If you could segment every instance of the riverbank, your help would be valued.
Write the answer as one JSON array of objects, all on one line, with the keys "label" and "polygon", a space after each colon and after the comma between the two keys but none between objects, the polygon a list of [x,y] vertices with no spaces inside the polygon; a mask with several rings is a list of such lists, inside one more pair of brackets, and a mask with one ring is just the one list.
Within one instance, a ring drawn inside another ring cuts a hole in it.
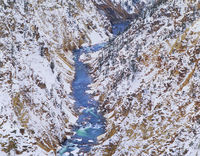
[{"label": "riverbank", "polygon": [[[88,85],[92,83],[92,80],[89,73],[88,74],[88,69],[87,65],[83,63],[80,59],[80,56],[84,54],[88,56],[92,53],[98,51],[107,45],[106,41],[105,43],[96,44],[92,46],[86,47],[81,47],[80,49],[74,50],[75,73],[75,78],[72,84],[72,88],[73,92],[72,96],[74,97],[75,101],[74,109],[79,115],[79,117],[76,123],[77,124],[73,126],[72,130],[74,134],[71,138],[66,140],[63,144],[62,148],[59,152],[60,155],[69,154],[81,154],[89,152],[93,145],[94,145],[98,144],[97,137],[105,133],[105,127],[106,125],[105,120],[99,108],[99,106],[98,102],[94,99],[93,99],[92,95],[87,92],[89,90]],[[118,23],[114,25],[113,26],[113,35],[115,36],[120,33],[123,32],[128,25],[130,23],[126,22],[121,22],[123,23]]]}]

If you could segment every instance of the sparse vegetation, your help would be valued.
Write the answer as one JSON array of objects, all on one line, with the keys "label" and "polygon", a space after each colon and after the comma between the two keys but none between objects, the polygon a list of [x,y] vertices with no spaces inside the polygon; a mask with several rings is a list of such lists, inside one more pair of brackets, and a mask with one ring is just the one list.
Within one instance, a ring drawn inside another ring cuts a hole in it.
[{"label": "sparse vegetation", "polygon": [[[106,110],[104,112],[107,119],[107,132],[100,145],[96,146],[91,153],[107,155],[108,151],[113,151],[112,155],[168,155],[172,154],[179,155],[194,155],[199,153],[192,148],[197,148],[198,143],[192,145],[189,149],[186,144],[192,140],[198,140],[200,136],[196,132],[199,127],[197,120],[192,117],[197,115],[198,113],[194,111],[195,107],[195,101],[198,101],[199,91],[199,82],[198,78],[199,70],[199,56],[195,54],[199,46],[199,13],[196,12],[199,1],[180,1],[171,2],[167,1],[156,1],[154,8],[151,14],[146,13],[143,18],[138,18],[130,28],[124,33],[116,38],[111,44],[116,45],[112,50],[106,48],[99,52],[98,57],[93,58],[89,63],[92,68],[94,81],[92,91],[100,96],[101,107]],[[111,127],[118,127],[119,131],[113,131],[112,135],[109,136]],[[132,66],[137,69],[130,72]],[[109,148],[115,145],[114,151]],[[120,103],[117,97],[121,96]],[[111,63],[114,59],[119,61]],[[115,57],[109,57],[114,53]],[[129,48],[125,47],[128,43]],[[183,9],[180,7],[187,6]],[[115,112],[111,115],[108,113]],[[130,78],[134,75],[134,79]],[[101,82],[97,81],[99,78]]]}]

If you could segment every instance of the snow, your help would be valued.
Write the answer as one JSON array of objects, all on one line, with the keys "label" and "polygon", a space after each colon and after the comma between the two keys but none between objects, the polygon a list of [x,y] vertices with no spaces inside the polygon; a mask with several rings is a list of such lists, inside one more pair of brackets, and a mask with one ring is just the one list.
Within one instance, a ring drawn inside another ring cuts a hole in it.
[{"label": "snow", "polygon": [[[119,35],[106,49],[101,50],[89,60],[84,61],[90,65],[94,83],[90,85],[91,91],[95,95],[95,98],[101,100],[101,107],[105,112],[105,116],[107,119],[107,133],[103,137],[99,137],[100,145],[95,146],[91,153],[95,155],[136,155],[140,154],[145,155],[199,155],[199,127],[197,120],[199,112],[197,108],[200,91],[198,75],[199,75],[199,64],[198,60],[199,56],[198,52],[199,39],[199,13],[197,11],[194,19],[191,9],[197,7],[198,0],[192,4],[186,1],[178,0],[180,1],[167,2],[158,7],[153,15],[144,19],[139,19],[133,24],[130,29],[123,34]],[[197,62],[191,61],[191,57],[195,57]],[[173,16],[167,16],[167,13],[173,13]],[[186,15],[189,19],[185,21],[183,20]],[[184,21],[186,28],[181,28]],[[133,64],[137,70],[132,69]]]},{"label": "snow", "polygon": [[[198,10],[199,0],[192,1],[174,0],[166,2],[157,8],[150,18],[148,13],[145,19],[137,19],[126,32],[118,36],[105,48],[89,55],[82,55],[80,60],[90,65],[91,69],[91,75],[94,80],[87,92],[95,95],[94,100],[101,100],[101,107],[107,120],[107,132],[99,137],[100,144],[94,147],[90,154],[99,156],[105,154],[110,154],[104,151],[114,152],[110,155],[184,155],[191,156],[200,154],[199,148],[200,128],[197,118],[199,117],[199,105],[200,85],[199,51],[200,14]],[[87,1],[63,1],[52,0],[40,1],[30,0],[27,5],[28,11],[24,8],[24,1],[17,0],[13,6],[7,0],[3,0],[0,6],[0,61],[4,64],[0,69],[0,110],[1,114],[0,123],[0,155],[15,155],[17,151],[23,151],[23,155],[54,155],[53,150],[58,150],[64,138],[70,139],[71,125],[76,125],[77,117],[73,109],[75,101],[72,95],[72,88],[71,84],[74,78],[75,71],[72,50],[79,47],[95,45],[101,42],[105,44],[111,34],[105,28],[111,27],[104,14],[97,11],[91,0]],[[119,4],[130,14],[135,13],[136,9],[146,6],[150,6],[157,1],[143,0],[134,5],[131,0],[112,0],[115,6]],[[11,143],[17,144],[16,148],[6,153],[2,151],[7,149]],[[107,4],[104,0],[96,0],[98,4]],[[45,144],[43,148],[39,147],[39,143]],[[53,71],[50,66],[53,61],[54,66]],[[78,148],[74,152],[75,156],[78,152]],[[186,28],[181,24],[185,23]],[[113,145],[117,146],[112,150]],[[49,152],[45,148],[50,148]]]},{"label": "snow", "polygon": [[[101,41],[105,41],[108,37],[109,32],[104,28],[105,24],[109,26],[109,22],[101,15],[97,12],[93,4],[89,0],[87,3],[83,2],[78,5],[78,1],[71,2],[72,6],[77,9],[71,11],[72,15],[70,17],[66,12],[69,6],[69,1],[61,3],[61,1],[38,1],[30,0],[27,6],[29,11],[24,9],[24,1],[16,0],[13,7],[4,0],[0,6],[0,37],[0,59],[3,63],[3,67],[0,68],[0,109],[2,117],[3,125],[1,125],[0,133],[2,136],[0,143],[5,145],[0,147],[0,151],[8,147],[10,138],[14,140],[17,146],[15,150],[9,151],[11,155],[15,155],[16,150],[23,151],[23,155],[53,155],[52,150],[57,148],[65,138],[69,138],[69,132],[71,132],[71,125],[75,124],[77,120],[73,107],[75,101],[71,95],[72,91],[71,84],[74,78],[75,71],[73,66],[74,64],[72,50],[82,44],[89,45],[96,43],[94,35],[98,36]],[[39,147],[37,143],[43,144],[50,149],[50,152],[44,148]],[[93,29],[89,30],[86,26],[90,21],[94,22],[90,25]],[[20,133],[20,129],[24,129],[24,134]],[[7,6],[6,10],[4,7],[4,2]],[[79,9],[84,4],[84,9]],[[53,62],[54,68],[50,67]],[[85,34],[85,39],[82,38]],[[93,39],[95,42],[91,42]]]},{"label": "snow", "polygon": [[91,45],[94,45],[98,43],[105,42],[105,36],[103,36],[96,32],[93,32],[89,34],[89,38],[91,39]]}]

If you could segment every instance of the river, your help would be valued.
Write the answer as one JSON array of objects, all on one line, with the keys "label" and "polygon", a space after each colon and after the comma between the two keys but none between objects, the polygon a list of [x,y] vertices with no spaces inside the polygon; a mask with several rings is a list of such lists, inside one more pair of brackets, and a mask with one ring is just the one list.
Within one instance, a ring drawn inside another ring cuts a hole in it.
[{"label": "river", "polygon": [[[98,136],[104,133],[105,133],[105,127],[106,125],[105,120],[98,107],[99,106],[98,102],[93,99],[91,95],[87,94],[86,91],[89,90],[88,85],[93,82],[88,72],[88,67],[80,61],[79,60],[80,56],[84,53],[88,53],[95,52],[99,50],[107,45],[107,43],[101,43],[92,46],[86,47],[82,47],[79,49],[74,50],[75,72],[76,70],[75,77],[75,78],[72,84],[73,92],[73,96],[75,100],[75,103],[74,108],[77,113],[80,114],[76,124],[73,128],[74,135],[69,139],[68,139],[63,143],[62,147],[58,152],[60,156],[67,155],[67,156],[80,155],[85,155],[83,154],[89,152],[92,146],[96,144],[98,144],[97,139]],[[129,23],[130,22],[119,22],[121,23],[114,24],[112,27],[112,32],[114,36],[115,36],[121,33],[128,27]]]}]

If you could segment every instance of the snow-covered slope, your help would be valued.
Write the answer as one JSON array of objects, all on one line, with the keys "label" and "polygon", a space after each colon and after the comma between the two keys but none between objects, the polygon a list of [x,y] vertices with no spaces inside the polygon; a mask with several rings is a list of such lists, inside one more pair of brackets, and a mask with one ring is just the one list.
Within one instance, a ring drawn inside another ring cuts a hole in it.
[{"label": "snow-covered slope", "polygon": [[84,61],[91,66],[91,74],[94,78],[94,82],[91,86],[91,91],[97,100],[101,101],[101,107],[105,114],[107,121],[107,131],[104,136],[99,137],[101,143],[93,149],[92,155],[140,155],[144,156],[155,155],[186,155],[191,156],[200,154],[200,78],[200,4],[198,0],[191,1],[179,0],[170,0],[154,8],[153,12],[147,12],[146,17],[137,19],[132,25],[131,28],[111,42],[108,47],[94,54],[91,54],[92,58],[88,61],[89,57]]},{"label": "snow-covered slope", "polygon": [[109,22],[97,12],[93,4],[90,0],[84,1],[74,0],[70,1],[54,0],[4,0],[0,2],[0,151],[0,155],[16,154],[31,155],[44,155],[51,150],[55,150],[60,144],[70,133],[70,126],[75,123],[77,118],[72,108],[74,101],[71,95],[71,83],[74,77],[74,72],[72,50],[84,44],[87,45],[94,44],[98,41],[103,41],[108,38],[109,31],[105,30],[110,27]]},{"label": "snow-covered slope", "polygon": [[138,5],[148,3],[150,3],[154,0],[96,0],[97,4],[100,5],[111,3],[113,3],[115,7],[120,6],[122,6],[120,7],[126,11],[126,12],[130,14],[135,13],[135,9],[137,9]]},{"label": "snow-covered slope", "polygon": [[140,16],[143,9],[144,11],[146,8],[150,8],[153,6],[157,5],[166,0],[93,0],[98,9],[99,9],[113,22],[121,20],[129,19],[133,19],[138,18],[139,14]]}]

